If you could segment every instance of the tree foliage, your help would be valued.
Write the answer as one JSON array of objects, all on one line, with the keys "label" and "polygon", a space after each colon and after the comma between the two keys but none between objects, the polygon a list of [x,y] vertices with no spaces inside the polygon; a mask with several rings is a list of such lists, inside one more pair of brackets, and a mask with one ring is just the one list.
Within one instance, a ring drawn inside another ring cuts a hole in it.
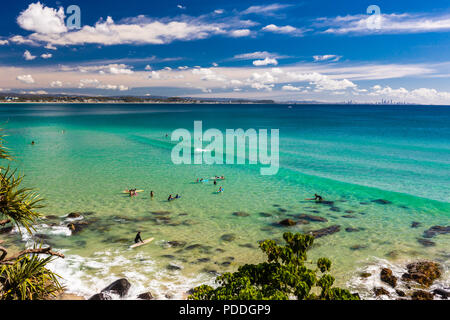
[{"label": "tree foliage", "polygon": [[[8,256],[8,250],[0,245],[0,300],[21,300],[46,299],[53,296],[58,292],[63,289],[58,280],[59,276],[49,270],[46,266],[55,256],[64,257],[63,255],[52,251],[50,247],[42,248],[42,246],[24,250],[16,254]],[[21,187],[24,175],[17,175],[16,170],[12,170],[9,166],[5,167],[0,163],[0,228],[13,223],[20,231],[22,227],[27,232],[31,234],[34,229],[33,225],[40,216],[41,216],[37,210],[44,207],[40,204],[42,200],[33,190]],[[7,161],[13,160],[4,145],[4,135],[0,135],[0,160]],[[48,255],[41,259],[40,255]]]},{"label": "tree foliage", "polygon": [[189,296],[189,300],[285,300],[295,298],[299,300],[358,300],[359,296],[341,288],[333,287],[334,277],[329,274],[331,267],[331,261],[326,258],[319,258],[315,264],[316,268],[310,269],[305,265],[314,263],[307,261],[307,250],[313,245],[314,237],[310,235],[288,233],[282,234],[286,245],[278,245],[272,240],[267,240],[260,243],[260,249],[267,255],[267,261],[256,265],[249,264],[239,267],[237,272],[223,274],[216,279],[217,289],[207,285],[203,285],[193,289],[193,293]]}]

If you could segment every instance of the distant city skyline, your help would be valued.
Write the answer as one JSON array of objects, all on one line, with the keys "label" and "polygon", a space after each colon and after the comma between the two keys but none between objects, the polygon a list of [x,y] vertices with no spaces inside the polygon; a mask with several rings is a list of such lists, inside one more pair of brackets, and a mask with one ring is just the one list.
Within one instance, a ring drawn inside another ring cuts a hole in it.
[{"label": "distant city skyline", "polygon": [[[381,101],[392,103],[450,104],[450,6],[448,1],[327,1],[193,1],[67,1],[20,1],[2,3],[0,42],[0,93],[97,95],[102,96],[170,96],[208,98],[270,99],[277,101],[303,101],[377,103]],[[69,28],[66,22],[74,13],[66,11],[73,4],[80,8],[80,28]],[[367,9],[371,6],[381,9],[378,15]]]}]

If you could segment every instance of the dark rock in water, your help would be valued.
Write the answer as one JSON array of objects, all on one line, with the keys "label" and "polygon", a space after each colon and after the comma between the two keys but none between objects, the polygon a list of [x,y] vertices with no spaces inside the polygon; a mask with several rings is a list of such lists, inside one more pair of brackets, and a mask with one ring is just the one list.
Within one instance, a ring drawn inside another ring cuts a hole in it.
[{"label": "dark rock in water", "polygon": [[172,247],[185,247],[187,243],[184,241],[169,241],[166,243]]},{"label": "dark rock in water", "polygon": [[77,218],[78,218],[82,217],[81,213],[77,212],[71,212],[73,213],[69,213],[67,217],[72,219]]},{"label": "dark rock in water", "polygon": [[329,227],[317,230],[311,231],[307,234],[310,234],[314,236],[316,238],[318,238],[336,233],[340,231],[341,227],[338,225],[334,225]]},{"label": "dark rock in water", "polygon": [[247,244],[239,244],[240,247],[248,248],[253,249],[256,247],[254,245],[250,243],[245,243]]},{"label": "dark rock in water", "polygon": [[[75,242],[75,243],[77,247],[85,248],[87,244],[87,241],[83,240],[79,240]],[[127,241],[128,243],[128,240]]]},{"label": "dark rock in water", "polygon": [[367,205],[370,203],[366,202],[360,202],[360,205]]},{"label": "dark rock in water", "polygon": [[196,260],[196,262],[201,263],[205,263],[210,261],[211,259],[206,257],[204,258],[200,258]]},{"label": "dark rock in water", "polygon": [[358,214],[362,215],[366,215],[366,213],[364,212],[359,212]]},{"label": "dark rock in water", "polygon": [[302,219],[301,219],[297,221],[297,224],[303,225],[310,224],[310,221]]},{"label": "dark rock in water", "polygon": [[219,265],[224,266],[226,267],[231,265],[231,262],[230,261],[226,261],[224,262]]},{"label": "dark rock in water", "polygon": [[344,230],[347,232],[359,232],[360,230],[361,229],[350,227],[349,227]]},{"label": "dark rock in water", "polygon": [[282,213],[284,213],[288,211],[287,209],[282,208],[278,208],[278,211]]},{"label": "dark rock in water", "polygon": [[205,268],[201,270],[203,271],[203,272],[214,275],[214,276],[218,276],[219,274],[217,270],[210,268]]},{"label": "dark rock in water", "polygon": [[272,215],[273,214],[262,212],[261,212],[258,214],[262,217],[271,217]]},{"label": "dark rock in water", "polygon": [[248,217],[249,215],[248,213],[244,212],[234,212],[233,214],[234,216],[243,217]]},{"label": "dark rock in water", "polygon": [[426,287],[428,287],[437,279],[441,276],[441,267],[438,263],[427,261],[421,261],[413,263],[407,265],[408,272],[402,275],[402,280],[409,281],[414,281]]},{"label": "dark rock in water", "polygon": [[384,205],[391,204],[393,203],[387,200],[381,199],[375,199],[377,200],[372,200],[371,202]]},{"label": "dark rock in water", "polygon": [[60,217],[55,215],[49,215],[44,217],[46,218],[44,219],[51,220],[55,220],[60,219]]},{"label": "dark rock in water", "polygon": [[425,239],[421,238],[418,238],[417,241],[424,246],[427,247],[435,246],[436,244],[436,243],[430,240]]},{"label": "dark rock in water", "polygon": [[439,289],[433,289],[433,294],[436,296],[437,295],[441,296],[442,299],[446,299],[450,298],[450,292],[448,291],[446,291],[442,289],[437,288]]},{"label": "dark rock in water", "polygon": [[421,226],[421,223],[419,222],[413,221],[411,225],[411,228],[417,228]]},{"label": "dark rock in water", "polygon": [[332,207],[331,206],[330,211],[338,212],[341,212],[341,209],[338,207]]},{"label": "dark rock in water", "polygon": [[187,213],[180,213],[179,216],[186,216],[189,214]]},{"label": "dark rock in water", "polygon": [[99,293],[94,295],[87,300],[112,300],[112,299],[108,294],[101,292],[103,293]]},{"label": "dark rock in water", "polygon": [[102,290],[101,292],[104,293],[110,292],[118,295],[122,297],[126,296],[131,286],[131,285],[127,279],[123,278],[118,280],[117,280]]},{"label": "dark rock in water", "polygon": [[177,271],[182,269],[181,267],[174,264],[168,264],[166,268],[171,271]]},{"label": "dark rock in water", "polygon": [[297,216],[299,219],[304,220],[316,222],[326,222],[329,221],[325,218],[318,216],[311,215],[305,214],[301,214]]},{"label": "dark rock in water", "polygon": [[151,292],[147,292],[145,293],[139,294],[137,298],[143,300],[153,300],[154,298]]},{"label": "dark rock in water", "polygon": [[397,284],[397,279],[393,274],[391,269],[387,268],[383,268],[381,271],[380,275],[380,279],[384,282],[388,284],[392,287],[395,288]]},{"label": "dark rock in water", "polygon": [[341,217],[345,218],[350,219],[356,219],[357,217],[353,215],[344,215]]},{"label": "dark rock in water", "polygon": [[389,296],[389,292],[385,289],[381,287],[378,287],[373,289],[375,296],[385,295]]},{"label": "dark rock in water", "polygon": [[234,257],[230,256],[228,257],[227,257],[223,260],[229,261],[233,261],[236,259]]},{"label": "dark rock in water", "polygon": [[285,219],[279,222],[279,224],[283,226],[292,226],[296,225],[296,222],[290,219]]},{"label": "dark rock in water", "polygon": [[321,212],[318,210],[309,210],[310,212],[318,214],[319,213]]},{"label": "dark rock in water", "polygon": [[427,238],[431,238],[439,234],[445,234],[450,233],[450,226],[445,226],[447,227],[441,226],[434,226],[424,232],[424,237]]},{"label": "dark rock in water", "polygon": [[367,248],[367,246],[361,245],[353,245],[355,246],[351,246],[350,249],[354,251],[363,249]]},{"label": "dark rock in water", "polygon": [[348,214],[355,213],[355,211],[353,210],[346,210],[345,213],[350,213]]},{"label": "dark rock in water", "polygon": [[167,211],[158,211],[154,212],[150,212],[154,215],[157,215],[162,216],[171,214],[171,212]]},{"label": "dark rock in water", "polygon": [[433,294],[422,290],[417,290],[413,292],[412,297],[411,295],[412,300],[433,300]]},{"label": "dark rock in water", "polygon": [[280,207],[280,205],[278,204],[273,204],[273,207]]},{"label": "dark rock in water", "polygon": [[215,251],[218,252],[222,253],[226,251],[220,248],[216,248]]},{"label": "dark rock in water", "polygon": [[360,277],[363,278],[370,278],[368,277],[372,276],[372,274],[367,272],[364,272],[360,274]]},{"label": "dark rock in water", "polygon": [[13,229],[13,227],[11,226],[8,227],[0,228],[0,234],[6,234],[10,233]]},{"label": "dark rock in water", "polygon": [[268,226],[260,228],[260,230],[266,232],[271,231],[274,229],[272,227]]},{"label": "dark rock in water", "polygon": [[237,237],[233,234],[225,234],[221,236],[221,240],[229,242],[234,241],[236,238]]},{"label": "dark rock in water", "polygon": [[401,297],[405,297],[406,295],[404,291],[397,289],[396,291],[397,295]]},{"label": "dark rock in water", "polygon": [[160,257],[164,258],[169,259],[176,259],[176,257],[172,255],[163,255]]}]

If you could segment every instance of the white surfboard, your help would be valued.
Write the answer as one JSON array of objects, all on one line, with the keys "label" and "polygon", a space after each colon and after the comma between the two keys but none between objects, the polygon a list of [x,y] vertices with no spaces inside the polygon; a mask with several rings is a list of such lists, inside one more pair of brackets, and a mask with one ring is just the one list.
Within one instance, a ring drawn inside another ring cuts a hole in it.
[{"label": "white surfboard", "polygon": [[146,240],[145,240],[142,242],[137,243],[130,246],[131,249],[139,247],[147,244],[153,241],[154,239],[155,238],[150,238]]}]

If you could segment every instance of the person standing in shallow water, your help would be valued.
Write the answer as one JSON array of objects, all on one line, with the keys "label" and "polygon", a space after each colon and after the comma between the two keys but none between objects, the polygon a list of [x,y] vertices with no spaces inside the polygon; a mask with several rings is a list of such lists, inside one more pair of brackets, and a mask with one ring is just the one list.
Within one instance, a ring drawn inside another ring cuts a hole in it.
[{"label": "person standing in shallow water", "polygon": [[144,241],[142,239],[140,234],[142,233],[139,231],[136,236],[135,239],[135,243],[139,243],[139,242],[143,243]]},{"label": "person standing in shallow water", "polygon": [[150,195],[151,199],[155,198],[154,197],[154,192],[152,191],[151,190]]}]

